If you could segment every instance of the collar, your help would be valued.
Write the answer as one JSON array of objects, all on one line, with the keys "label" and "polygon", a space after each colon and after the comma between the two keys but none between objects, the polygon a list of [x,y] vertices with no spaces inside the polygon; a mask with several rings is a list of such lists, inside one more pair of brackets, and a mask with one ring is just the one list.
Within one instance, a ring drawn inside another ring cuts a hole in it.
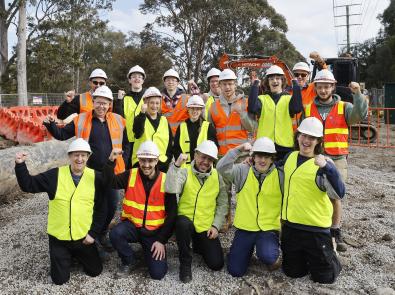
[{"label": "collar", "polygon": [[194,159],[191,163],[192,173],[196,175],[199,179],[203,179],[208,178],[211,174],[213,169],[211,167],[210,171],[204,173],[199,171],[195,168],[195,162]]}]

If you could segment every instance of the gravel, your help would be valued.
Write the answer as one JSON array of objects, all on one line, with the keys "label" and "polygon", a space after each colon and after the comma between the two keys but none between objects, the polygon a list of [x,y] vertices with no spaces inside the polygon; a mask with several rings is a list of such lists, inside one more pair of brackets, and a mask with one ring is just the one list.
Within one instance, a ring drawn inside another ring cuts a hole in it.
[{"label": "gravel", "polygon": [[[226,272],[226,268],[218,272],[214,272],[208,269],[201,258],[195,255],[193,261],[193,282],[183,285],[178,278],[178,259],[177,248],[173,238],[167,246],[169,272],[161,282],[149,279],[145,266],[140,266],[126,279],[116,279],[114,275],[119,260],[115,252],[110,253],[110,259],[105,263],[103,273],[94,279],[86,276],[78,266],[72,270],[70,282],[62,286],[55,286],[48,282],[49,266],[48,244],[46,230],[47,194],[25,195],[10,204],[4,204],[0,206],[0,249],[0,294],[7,294],[184,294],[255,294],[280,294],[395,294],[395,243],[394,239],[395,185],[395,155],[394,150],[353,148],[350,156],[349,179],[347,185],[347,194],[344,204],[343,234],[356,247],[348,246],[348,252],[339,253],[343,269],[335,284],[325,285],[314,283],[307,277],[296,279],[287,278],[281,271],[270,272],[255,259],[252,260],[248,273],[244,278],[233,278]],[[221,242],[227,254],[234,234],[233,228],[221,236]],[[141,254],[141,249],[136,245],[136,250]]]}]

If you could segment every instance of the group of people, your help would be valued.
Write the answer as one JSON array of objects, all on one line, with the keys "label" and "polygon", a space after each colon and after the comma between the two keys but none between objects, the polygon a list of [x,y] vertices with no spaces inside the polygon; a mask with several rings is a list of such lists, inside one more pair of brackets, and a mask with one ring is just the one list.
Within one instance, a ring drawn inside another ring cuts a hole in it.
[{"label": "group of people", "polygon": [[[190,282],[193,253],[200,255],[212,271],[221,270],[226,263],[218,232],[230,225],[232,192],[237,196],[233,225],[237,229],[227,257],[227,270],[234,278],[245,275],[255,248],[257,257],[270,270],[281,268],[287,276],[296,278],[310,274],[313,281],[333,284],[341,270],[336,251],[346,251],[340,235],[341,201],[345,194],[345,181],[347,177],[348,127],[367,115],[367,101],[361,93],[359,83],[351,82],[349,86],[354,104],[346,103],[337,95],[335,78],[316,54],[316,61],[322,68],[309,85],[310,67],[303,61],[293,67],[292,89],[286,89],[285,73],[276,64],[268,68],[263,80],[253,77],[249,97],[237,89],[237,75],[231,70],[211,69],[207,74],[210,92],[202,94],[194,88],[190,95],[179,89],[180,76],[173,68],[163,74],[164,89],[142,88],[146,75],[144,69],[137,65],[131,68],[127,75],[130,91],[119,91],[116,99],[107,85],[107,76],[102,69],[94,69],[89,78],[90,91],[77,95],[69,93],[57,113],[58,119],[68,122],[60,129],[55,118],[49,115],[43,123],[55,139],[64,140],[75,137],[68,150],[69,164],[34,176],[30,175],[25,163],[27,153],[17,153],[15,170],[18,182],[23,191],[35,193],[47,191],[49,198],[47,234],[49,238],[50,267],[51,279],[56,285],[68,282],[73,258],[79,260],[88,276],[98,276],[103,268],[98,248],[107,251],[116,250],[121,261],[116,273],[119,278],[127,277],[140,259],[130,244],[141,243],[143,258],[153,279],[162,279],[167,271],[166,243],[174,232],[179,252],[179,279],[185,283]],[[111,224],[120,199],[119,189],[125,189],[119,223]]]}]

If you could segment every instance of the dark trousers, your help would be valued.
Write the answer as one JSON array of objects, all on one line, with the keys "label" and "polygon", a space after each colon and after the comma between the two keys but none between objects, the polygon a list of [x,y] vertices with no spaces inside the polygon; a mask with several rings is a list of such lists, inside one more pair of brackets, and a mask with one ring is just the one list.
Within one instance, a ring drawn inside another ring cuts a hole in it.
[{"label": "dark trousers", "polygon": [[95,243],[88,245],[83,245],[82,240],[74,241],[61,241],[50,235],[49,236],[49,248],[51,268],[50,270],[51,274],[51,278],[54,284],[59,285],[66,283],[70,277],[70,269],[73,257],[77,259],[81,263],[86,274],[93,277],[99,275],[102,271],[103,267]]},{"label": "dark trousers", "polygon": [[107,211],[105,223],[103,227],[103,233],[106,233],[107,229],[113,218],[115,214],[117,207],[120,198],[119,191],[115,189],[108,188],[105,193],[105,195],[107,202]]},{"label": "dark trousers", "polygon": [[295,278],[302,277],[310,273],[312,280],[316,282],[329,284],[334,282],[342,269],[339,261],[333,248],[332,239],[329,233],[317,232],[313,232],[297,229],[284,225],[282,230],[281,241],[281,246],[283,257],[282,267],[284,272],[287,276]]},{"label": "dark trousers", "polygon": [[215,270],[219,270],[223,267],[224,263],[223,251],[218,237],[214,239],[209,239],[207,236],[207,232],[197,233],[191,220],[185,216],[177,216],[176,225],[176,237],[179,253],[180,267],[191,267],[192,260],[191,243],[192,242],[194,252],[202,255],[205,262],[210,269]]},{"label": "dark trousers", "polygon": [[259,231],[255,232],[242,230],[237,229],[227,258],[228,257],[227,269],[230,274],[235,277],[242,277],[246,272],[255,247],[256,247],[256,255],[261,262],[267,265],[271,265],[275,263],[279,256],[279,240],[277,232],[269,231]]},{"label": "dark trousers", "polygon": [[154,279],[159,280],[163,278],[167,272],[168,267],[166,257],[162,260],[155,260],[152,256],[151,248],[153,243],[156,241],[156,236],[146,236],[141,233],[129,220],[125,220],[116,225],[110,232],[110,239],[113,246],[117,251],[122,263],[126,265],[135,263],[135,255],[133,250],[129,243],[140,243],[142,247],[145,261],[148,267],[149,272],[150,276]]}]

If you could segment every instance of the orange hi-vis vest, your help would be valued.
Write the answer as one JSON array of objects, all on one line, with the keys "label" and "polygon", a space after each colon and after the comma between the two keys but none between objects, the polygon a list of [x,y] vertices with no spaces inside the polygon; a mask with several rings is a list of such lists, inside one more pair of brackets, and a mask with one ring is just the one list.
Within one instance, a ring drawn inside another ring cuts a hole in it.
[{"label": "orange hi-vis vest", "polygon": [[348,148],[348,137],[349,131],[347,123],[344,114],[345,102],[339,100],[333,107],[324,121],[322,118],[315,103],[308,105],[305,109],[305,116],[308,117],[312,116],[318,118],[323,123],[324,129],[324,149],[326,154],[335,156],[336,155],[346,155],[349,153]]},{"label": "orange hi-vis vest", "polygon": [[[116,148],[122,149],[123,133],[126,123],[125,119],[121,116],[111,112],[106,113],[106,120],[110,134],[113,149]],[[87,141],[89,141],[90,131],[91,133],[93,113],[91,110],[90,112],[85,112],[80,114],[74,118],[75,132],[75,136],[78,138],[82,138]],[[125,171],[125,164],[123,158],[119,157],[116,161],[116,165],[114,169],[114,173],[118,174]]]},{"label": "orange hi-vis vest", "polygon": [[[219,155],[221,156],[225,155],[228,150],[233,148],[243,143],[247,142],[248,138],[248,131],[244,129],[241,122],[241,118],[239,113],[235,111],[231,111],[228,118],[220,103],[220,99],[217,99],[211,106],[210,110],[210,114],[216,129],[217,138],[219,146]],[[241,109],[247,113],[247,106],[248,102],[247,99],[241,98],[234,103],[241,104]]]},{"label": "orange hi-vis vest", "polygon": [[80,94],[79,98],[80,104],[80,113],[87,112],[89,112],[93,110],[93,101],[91,93],[89,91],[81,94]]},{"label": "orange hi-vis vest", "polygon": [[[303,106],[305,109],[307,105],[312,104],[314,100],[317,95],[315,90],[314,83],[309,83],[308,86],[301,89],[302,101]],[[292,119],[292,126],[294,131],[294,133],[299,125],[299,123],[302,113],[297,113],[299,114],[294,115]],[[292,95],[292,90],[291,88],[290,95]]]},{"label": "orange hi-vis vest", "polygon": [[161,171],[157,178],[147,198],[138,167],[130,170],[130,174],[128,184],[123,201],[121,218],[130,220],[135,226],[139,228],[143,227],[149,230],[155,230],[162,226],[166,218],[165,205],[165,188],[164,190],[166,174]]},{"label": "orange hi-vis vest", "polygon": [[173,108],[167,106],[164,100],[164,98],[162,98],[162,103],[161,110],[162,114],[166,117],[171,128],[173,136],[175,136],[176,131],[178,127],[181,123],[182,122],[189,118],[188,112],[186,106],[187,100],[188,102],[188,96],[185,94],[181,94],[179,99],[175,107]]}]

